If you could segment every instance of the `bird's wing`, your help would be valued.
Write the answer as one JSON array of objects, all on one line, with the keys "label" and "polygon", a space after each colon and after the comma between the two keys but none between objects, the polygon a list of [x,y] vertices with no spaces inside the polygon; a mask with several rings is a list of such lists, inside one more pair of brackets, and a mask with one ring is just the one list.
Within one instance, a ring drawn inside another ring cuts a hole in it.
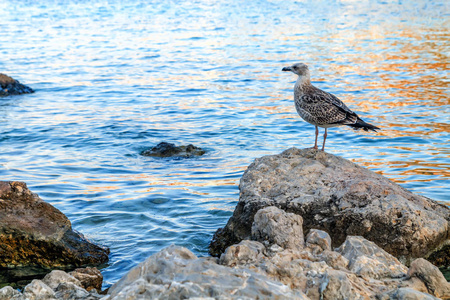
[{"label": "bird's wing", "polygon": [[309,104],[311,110],[314,110],[314,114],[317,116],[317,120],[319,124],[343,124],[341,125],[353,124],[357,121],[358,117],[356,113],[352,112],[342,101],[335,96],[331,94],[317,88],[311,93],[306,93],[302,95],[302,102],[307,105]]}]

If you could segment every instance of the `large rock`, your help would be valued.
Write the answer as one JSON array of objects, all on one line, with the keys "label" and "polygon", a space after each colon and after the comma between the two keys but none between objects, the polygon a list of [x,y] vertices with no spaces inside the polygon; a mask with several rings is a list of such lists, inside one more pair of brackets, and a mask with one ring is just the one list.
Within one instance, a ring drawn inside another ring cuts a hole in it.
[{"label": "large rock", "polygon": [[373,243],[361,237],[355,236],[348,236],[345,242],[335,251],[331,251],[330,245],[332,241],[326,232],[314,229],[308,234],[305,247],[292,247],[290,243],[274,243],[270,241],[293,241],[297,239],[299,244],[303,239],[296,230],[286,229],[286,220],[292,219],[301,224],[301,216],[291,219],[293,215],[278,208],[271,206],[258,211],[253,222],[252,229],[256,227],[262,229],[266,228],[269,223],[271,230],[266,230],[264,234],[265,239],[261,239],[261,235],[252,234],[252,238],[256,238],[260,241],[243,240],[239,244],[228,247],[219,260],[220,264],[237,268],[251,270],[287,285],[293,290],[302,292],[312,299],[322,300],[351,299],[436,299],[434,295],[448,300],[448,285],[439,269],[423,259],[419,259],[413,262],[409,270],[394,257]]},{"label": "large rock", "polygon": [[80,234],[72,230],[70,222],[64,214],[54,207],[40,199],[37,195],[32,193],[23,182],[10,182],[0,181],[0,268],[8,268],[20,266],[37,266],[46,268],[69,267],[88,265],[96,265],[106,262],[108,258],[109,250],[91,243]]},{"label": "large rock", "polygon": [[217,231],[210,246],[210,254],[219,256],[229,246],[251,238],[251,230],[254,217],[259,209],[269,206],[275,206],[288,212],[303,216],[305,232],[313,228],[324,230],[330,234],[334,248],[342,244],[348,235],[361,236],[375,243],[407,265],[417,257],[436,257],[430,254],[439,249],[444,249],[433,262],[437,264],[447,261],[450,256],[449,248],[444,245],[449,242],[449,231],[450,209],[430,199],[410,192],[380,175],[337,156],[312,149],[301,149],[291,148],[278,155],[266,156],[255,160],[247,169],[240,181],[240,199],[232,217],[224,228]]},{"label": "large rock", "polygon": [[0,96],[17,95],[23,94],[26,93],[32,93],[35,91],[32,89],[22,84],[18,81],[4,74],[0,73]]},{"label": "large rock", "polygon": [[191,298],[216,299],[308,299],[304,294],[298,291],[293,291],[288,287],[263,275],[247,269],[226,267],[217,264],[214,258],[198,258],[186,248],[175,246],[171,246],[151,256],[144,262],[134,268],[126,275],[109,289],[107,299],[119,300],[124,299],[130,300],[137,299],[187,299]]}]

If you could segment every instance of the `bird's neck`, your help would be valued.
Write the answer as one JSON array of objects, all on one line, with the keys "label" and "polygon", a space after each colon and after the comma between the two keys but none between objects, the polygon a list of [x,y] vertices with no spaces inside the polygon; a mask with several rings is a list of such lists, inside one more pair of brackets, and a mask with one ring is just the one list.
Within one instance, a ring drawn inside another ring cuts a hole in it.
[{"label": "bird's neck", "polygon": [[299,76],[298,76],[294,89],[302,90],[311,86],[310,77],[308,73],[307,75]]}]

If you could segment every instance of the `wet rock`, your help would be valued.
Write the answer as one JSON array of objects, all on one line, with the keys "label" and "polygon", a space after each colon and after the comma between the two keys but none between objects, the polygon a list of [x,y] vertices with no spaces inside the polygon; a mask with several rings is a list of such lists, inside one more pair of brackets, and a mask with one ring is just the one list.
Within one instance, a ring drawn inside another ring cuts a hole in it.
[{"label": "wet rock", "polygon": [[246,269],[225,267],[217,264],[215,260],[210,258],[198,258],[186,248],[171,246],[152,256],[136,267],[109,289],[107,298],[116,300],[125,299],[176,299],[197,298],[234,299],[308,299],[305,295],[300,292],[293,291],[288,287],[265,276]]},{"label": "wet rock", "polygon": [[[363,237],[374,242],[386,251],[396,257],[402,262],[408,264],[416,258],[429,256],[433,252],[443,247],[450,235],[450,212],[449,208],[423,196],[413,194],[382,176],[342,158],[317,150],[291,148],[278,155],[266,156],[255,160],[247,169],[240,181],[240,200],[227,225],[216,232],[210,246],[210,253],[217,257],[229,246],[245,239],[251,239],[251,229],[255,214],[261,209],[270,206],[275,206],[288,212],[303,216],[304,226],[303,230],[318,229],[328,232],[333,242],[332,247],[337,247],[350,235]],[[441,253],[440,261],[446,261],[442,256],[450,257],[449,251]]]},{"label": "wet rock", "polygon": [[446,299],[450,299],[450,283],[445,279],[443,275],[437,267],[433,265],[425,259],[419,258],[412,262],[410,267],[407,273],[408,277],[413,278],[417,278],[421,280],[425,285],[429,293],[439,298]]},{"label": "wet rock", "polygon": [[56,208],[40,199],[37,195],[32,193],[23,182],[10,182],[0,181],[0,268],[8,268],[20,266],[37,266],[50,269],[73,266],[96,265],[106,262],[108,258],[109,250],[92,243],[71,228],[71,224],[67,217]]},{"label": "wet rock", "polygon": [[35,91],[32,89],[22,84],[18,81],[4,74],[0,73],[0,96],[17,95],[28,93],[32,93]]},{"label": "wet rock", "polygon": [[394,257],[379,247],[374,243],[367,240],[362,237],[354,236],[348,236],[346,240],[336,251],[349,260],[348,269],[358,275],[365,277],[377,279],[384,278],[400,278],[406,276],[408,269],[403,265]]},{"label": "wet rock", "polygon": [[141,151],[141,155],[145,156],[160,157],[187,157],[200,156],[206,153],[204,150],[191,144],[184,146],[175,146],[174,144],[165,142],[161,142],[156,146],[148,150]]},{"label": "wet rock", "polygon": [[288,213],[274,206],[272,206],[259,210],[255,215],[253,224],[251,228],[252,239],[268,245],[276,244],[277,245],[284,249],[290,248],[291,249],[300,249],[304,247],[304,241],[302,225],[303,221],[301,217],[292,213]]},{"label": "wet rock", "polygon": [[94,289],[98,291],[101,291],[103,279],[102,275],[98,269],[94,267],[89,267],[85,268],[78,268],[73,271],[69,273],[71,275],[80,281],[82,287],[88,291],[90,291]]}]

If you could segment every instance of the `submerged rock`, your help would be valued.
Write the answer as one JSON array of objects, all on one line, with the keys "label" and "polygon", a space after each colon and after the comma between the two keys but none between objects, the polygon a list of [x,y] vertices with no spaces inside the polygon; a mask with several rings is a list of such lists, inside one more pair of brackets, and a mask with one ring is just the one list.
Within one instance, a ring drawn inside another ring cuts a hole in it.
[{"label": "submerged rock", "polygon": [[145,156],[160,157],[185,157],[200,156],[206,153],[204,150],[191,144],[184,146],[176,146],[173,144],[165,142],[161,142],[156,146],[150,149],[142,151],[141,155]]},{"label": "submerged rock", "polygon": [[56,208],[40,199],[38,195],[32,193],[23,182],[10,182],[0,181],[0,268],[10,268],[26,266],[37,266],[45,268],[62,268],[101,264],[108,260],[109,249],[93,244],[76,231],[72,230],[71,224],[67,217]]},{"label": "submerged rock", "polygon": [[35,91],[32,89],[22,84],[18,81],[4,74],[0,73],[0,96],[17,95],[28,93],[32,93]]},{"label": "submerged rock", "polygon": [[[303,217],[305,232],[313,228],[323,230],[329,233],[333,242],[332,246],[336,247],[343,243],[349,235],[360,236],[375,243],[389,253],[395,256],[402,262],[408,264],[419,257],[437,257],[429,254],[440,249],[449,242],[450,230],[450,209],[430,199],[410,192],[382,176],[342,158],[317,150],[291,148],[278,155],[265,156],[257,159],[248,167],[240,181],[240,198],[233,215],[225,227],[216,232],[210,245],[210,253],[217,257],[229,246],[252,237],[252,223],[258,210],[268,206],[274,206]],[[433,263],[446,262],[450,256],[450,251],[441,251],[439,256]]]}]

